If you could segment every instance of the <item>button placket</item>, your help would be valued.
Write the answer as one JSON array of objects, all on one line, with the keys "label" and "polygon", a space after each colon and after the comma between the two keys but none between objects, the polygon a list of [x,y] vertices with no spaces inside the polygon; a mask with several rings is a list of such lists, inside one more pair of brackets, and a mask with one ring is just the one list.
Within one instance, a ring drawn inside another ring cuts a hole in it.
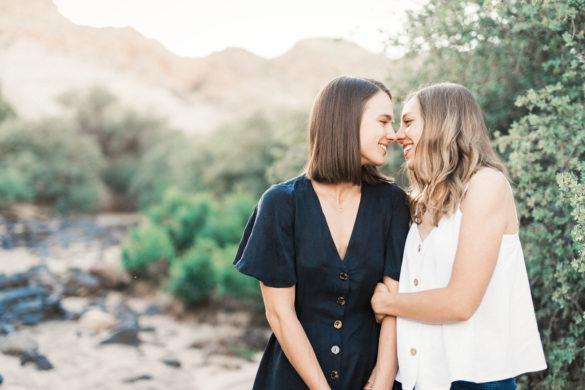
[{"label": "button placket", "polygon": [[350,275],[344,264],[338,269],[336,277],[338,280],[336,284],[339,288],[337,291],[337,298],[334,298],[337,309],[335,311],[336,315],[332,320],[330,329],[333,333],[331,336],[330,352],[333,364],[334,365],[330,367],[334,370],[330,371],[330,379],[333,381],[337,381],[340,377],[341,360],[342,356],[343,324],[344,315],[350,289]]}]

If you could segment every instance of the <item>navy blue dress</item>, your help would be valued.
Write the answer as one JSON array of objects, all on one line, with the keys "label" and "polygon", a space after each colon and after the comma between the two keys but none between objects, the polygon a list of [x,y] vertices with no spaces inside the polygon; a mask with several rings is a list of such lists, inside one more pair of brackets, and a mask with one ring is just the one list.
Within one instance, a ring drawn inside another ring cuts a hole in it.
[{"label": "navy blue dress", "polygon": [[[318,199],[310,181],[302,175],[287,182],[272,186],[261,198],[245,229],[234,263],[239,272],[255,277],[269,287],[289,287],[296,285],[295,307],[296,312],[331,388],[335,390],[360,390],[366,382],[376,362],[379,333],[379,328],[370,305],[370,300],[376,285],[386,275],[398,281],[410,216],[406,202],[406,195],[396,184],[384,183],[373,185],[363,184],[361,198],[355,223],[344,259],[340,259]],[[296,390],[308,388],[286,357],[273,333],[265,349],[254,384],[254,390]]]}]

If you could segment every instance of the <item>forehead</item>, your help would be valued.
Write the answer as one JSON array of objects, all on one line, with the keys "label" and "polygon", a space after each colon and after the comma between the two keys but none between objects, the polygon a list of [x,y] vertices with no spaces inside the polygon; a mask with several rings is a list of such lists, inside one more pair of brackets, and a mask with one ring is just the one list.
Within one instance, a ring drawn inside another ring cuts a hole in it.
[{"label": "forehead", "polygon": [[404,103],[402,110],[402,115],[409,114],[415,115],[419,115],[420,113],[420,106],[416,97],[413,97]]},{"label": "forehead", "polygon": [[384,91],[379,91],[366,102],[364,109],[366,111],[378,111],[382,114],[386,114],[391,115],[393,107],[392,102],[389,96]]}]

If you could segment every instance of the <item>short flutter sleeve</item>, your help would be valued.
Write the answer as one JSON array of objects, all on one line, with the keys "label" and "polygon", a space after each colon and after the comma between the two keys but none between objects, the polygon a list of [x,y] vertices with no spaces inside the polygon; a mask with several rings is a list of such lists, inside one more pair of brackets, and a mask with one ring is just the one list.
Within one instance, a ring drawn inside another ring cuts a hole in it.
[{"label": "short flutter sleeve", "polygon": [[280,185],[276,185],[267,190],[261,198],[246,226],[235,258],[233,263],[238,270],[244,274],[254,277],[270,287],[290,287],[296,284],[294,233],[294,205],[292,193],[286,188]]},{"label": "short flutter sleeve", "polygon": [[392,185],[394,190],[391,198],[392,206],[391,218],[385,244],[385,253],[384,274],[397,281],[399,280],[404,248],[407,235],[409,230],[410,214],[406,193],[396,185]]}]

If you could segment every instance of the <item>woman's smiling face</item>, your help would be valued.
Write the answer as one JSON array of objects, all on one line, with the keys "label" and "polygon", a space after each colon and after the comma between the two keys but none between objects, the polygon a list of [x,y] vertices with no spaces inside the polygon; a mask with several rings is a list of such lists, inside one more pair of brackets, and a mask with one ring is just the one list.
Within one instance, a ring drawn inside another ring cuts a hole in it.
[{"label": "woman's smiling face", "polygon": [[393,117],[393,107],[392,102],[387,93],[380,91],[369,99],[364,106],[360,127],[360,143],[361,165],[369,165],[380,166],[384,164],[386,152],[389,143],[393,141],[396,135],[392,127]]},{"label": "woman's smiling face", "polygon": [[417,98],[413,97],[405,103],[402,111],[400,128],[396,136],[396,141],[402,144],[407,167],[409,169],[414,169],[415,164],[416,148],[422,134],[424,123],[421,112],[420,105]]}]

